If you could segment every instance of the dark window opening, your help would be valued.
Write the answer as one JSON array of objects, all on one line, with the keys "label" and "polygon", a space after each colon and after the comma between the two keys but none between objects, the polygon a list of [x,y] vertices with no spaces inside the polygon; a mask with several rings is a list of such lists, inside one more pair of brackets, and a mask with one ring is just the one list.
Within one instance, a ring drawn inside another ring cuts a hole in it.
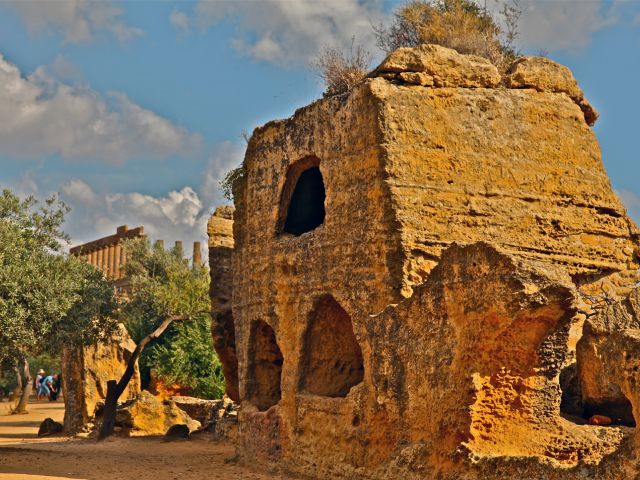
[{"label": "dark window opening", "polygon": [[277,404],[281,397],[281,375],[283,363],[283,355],[277,343],[274,330],[264,321],[257,321],[253,323],[250,341],[249,375],[247,386],[247,394],[249,401],[255,405],[261,412]]},{"label": "dark window opening", "polygon": [[318,300],[311,314],[303,345],[300,384],[300,390],[312,394],[333,397],[345,397],[352,387],[362,382],[364,374],[363,359],[361,349],[354,334],[351,318],[332,296],[324,296]]},{"label": "dark window opening", "polygon": [[[313,156],[294,164],[288,173],[286,182],[282,197],[280,227],[282,232],[290,233],[297,236],[315,229],[323,223],[325,218],[325,190],[323,178],[319,166],[319,160]],[[281,214],[286,211],[286,216]]]}]

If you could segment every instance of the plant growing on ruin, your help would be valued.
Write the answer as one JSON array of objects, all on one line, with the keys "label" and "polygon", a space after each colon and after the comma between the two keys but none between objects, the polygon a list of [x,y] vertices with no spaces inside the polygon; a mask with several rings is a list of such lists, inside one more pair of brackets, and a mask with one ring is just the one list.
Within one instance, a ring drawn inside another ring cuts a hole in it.
[{"label": "plant growing on ruin", "polygon": [[[126,242],[127,260],[124,273],[130,282],[128,300],[121,305],[119,315],[124,322],[137,344],[123,375],[118,381],[110,380],[107,384],[107,392],[103,417],[103,423],[99,438],[105,438],[112,434],[115,423],[115,417],[118,400],[126,388],[134,373],[136,363],[147,346],[162,357],[162,349],[152,342],[157,341],[171,327],[167,340],[180,339],[177,345],[190,360],[183,357],[180,362],[169,359],[169,365],[164,366],[165,370],[176,374],[175,368],[185,368],[185,363],[206,362],[208,357],[197,359],[193,358],[208,348],[211,359],[211,368],[215,368],[213,348],[209,337],[205,347],[189,352],[194,345],[184,345],[184,335],[188,336],[192,328],[201,328],[209,322],[210,301],[208,296],[209,282],[208,270],[200,265],[190,265],[189,260],[183,258],[183,252],[177,248],[166,250],[158,243],[152,248],[147,239],[137,239]],[[172,345],[167,347],[169,357],[180,353],[177,349],[174,353]],[[173,326],[174,322],[190,321],[186,325]],[[152,356],[145,361],[153,360]]]},{"label": "plant growing on ruin", "polygon": [[235,182],[244,177],[246,170],[244,164],[227,172],[224,178],[220,183],[223,192],[223,196],[227,199],[231,201],[233,200],[233,186]]},{"label": "plant growing on ruin", "polygon": [[335,47],[326,47],[315,59],[311,65],[314,70],[324,83],[325,87],[324,96],[329,96],[342,94],[347,92],[354,86],[360,82],[367,74],[369,70],[371,59],[371,55],[361,45],[355,45],[355,38],[352,38],[350,49],[346,51]]},{"label": "plant growing on ruin", "polygon": [[378,45],[387,54],[400,47],[413,47],[426,43],[435,44],[454,49],[461,53],[478,55],[490,59],[500,70],[505,70],[518,54],[515,44],[518,33],[518,26],[520,11],[516,0],[502,5],[499,15],[495,15],[473,0],[412,0],[398,8],[390,25],[386,26],[380,25],[374,29]]},{"label": "plant growing on ruin", "polygon": [[93,343],[111,334],[116,324],[110,315],[114,306],[113,289],[96,269],[82,261],[62,253],[68,238],[61,228],[68,208],[54,196],[40,205],[33,197],[21,199],[8,190],[4,190],[0,196],[0,361],[11,362],[13,367],[21,370],[18,376],[23,388],[16,412],[25,413],[32,386],[28,357],[48,352],[59,352],[63,345]]}]

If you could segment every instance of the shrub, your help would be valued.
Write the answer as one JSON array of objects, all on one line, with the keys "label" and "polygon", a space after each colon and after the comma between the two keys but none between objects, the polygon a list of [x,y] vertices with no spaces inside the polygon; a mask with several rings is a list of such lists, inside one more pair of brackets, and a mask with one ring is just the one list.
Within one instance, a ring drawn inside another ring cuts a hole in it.
[{"label": "shrub", "polygon": [[381,26],[374,28],[378,46],[388,53],[400,47],[414,47],[424,43],[435,44],[454,49],[463,54],[473,54],[487,58],[503,71],[518,57],[514,44],[518,33],[517,29],[520,13],[517,3],[504,3],[500,12],[501,19],[493,16],[490,12],[472,0],[413,0],[403,5],[395,12],[393,22],[387,27]]},{"label": "shrub", "polygon": [[352,39],[351,48],[347,51],[334,47],[326,47],[316,58],[312,63],[312,67],[323,81],[326,88],[323,96],[329,96],[336,95],[345,93],[362,80],[368,74],[371,58],[370,54],[359,45],[354,45],[356,39]]}]

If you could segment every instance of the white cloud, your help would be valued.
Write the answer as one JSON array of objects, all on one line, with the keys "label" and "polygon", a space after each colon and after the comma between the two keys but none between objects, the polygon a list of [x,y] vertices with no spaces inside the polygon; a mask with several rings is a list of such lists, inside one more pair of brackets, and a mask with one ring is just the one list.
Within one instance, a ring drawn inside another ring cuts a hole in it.
[{"label": "white cloud", "polygon": [[170,23],[174,26],[185,32],[188,32],[190,28],[190,21],[188,16],[184,12],[174,9],[171,13],[169,17]]},{"label": "white cloud", "polygon": [[0,154],[24,158],[36,158],[47,155],[58,155],[70,159],[94,159],[118,163],[133,157],[148,158],[161,158],[180,153],[188,153],[198,149],[201,142],[199,136],[190,133],[166,119],[136,104],[121,93],[110,93],[106,98],[89,88],[61,83],[48,73],[47,68],[39,67],[31,76],[23,77],[17,67],[4,59],[0,53]]},{"label": "white cloud", "polygon": [[39,188],[31,170],[25,172],[25,173],[17,184],[14,189],[14,193],[20,197],[37,196],[39,192]]},{"label": "white cloud", "polygon": [[86,204],[92,204],[96,202],[97,197],[89,185],[80,179],[73,179],[62,186],[60,193],[70,200],[77,202],[82,202]]},{"label": "white cloud", "polygon": [[83,74],[79,67],[69,60],[66,56],[60,54],[56,56],[54,61],[48,68],[57,79],[65,81],[78,82],[83,79]]},{"label": "white cloud", "polygon": [[[603,0],[518,0],[517,4],[521,12],[518,29],[519,35],[517,41],[518,45],[528,50],[542,50],[551,52],[564,50],[569,51],[578,51],[588,46],[596,32],[614,25],[618,22],[622,11],[629,3],[622,0],[615,0],[611,2]],[[499,12],[506,0],[488,0],[487,7],[501,20]],[[478,4],[483,4],[483,0],[476,0]]]},{"label": "white cloud", "polygon": [[[197,189],[189,186],[158,196],[154,196],[137,192],[121,193],[98,193],[84,180],[77,178],[71,179],[61,186],[60,191],[61,198],[72,208],[65,228],[72,237],[74,244],[84,243],[114,233],[117,226],[126,224],[130,227],[143,225],[147,234],[153,239],[162,239],[170,243],[176,240],[183,240],[186,249],[195,239],[206,244],[206,224],[215,207],[229,202],[222,195],[220,182],[229,170],[240,165],[244,154],[244,146],[230,142],[224,142],[215,148],[202,177],[202,182]],[[37,184],[33,183],[37,193]]]},{"label": "white cloud", "polygon": [[186,249],[196,240],[206,242],[206,225],[210,212],[203,207],[203,202],[194,189],[188,186],[157,197],[136,192],[98,194],[85,181],[78,179],[72,179],[60,188],[61,198],[72,207],[65,229],[71,235],[73,244],[79,244],[115,233],[117,226],[126,224],[131,228],[143,225],[146,233],[152,240],[164,239],[168,246],[177,240],[183,240]]},{"label": "white cloud", "polygon": [[200,0],[195,9],[198,24],[205,28],[216,24],[227,18],[237,22],[239,29],[239,36],[232,40],[232,44],[238,51],[257,60],[272,62],[282,65],[299,64],[306,64],[325,46],[346,47],[350,45],[352,37],[372,53],[376,50],[372,26],[384,21],[383,4],[382,0],[251,0],[239,2]]},{"label": "white cloud", "polygon": [[616,192],[623,202],[628,211],[629,216],[630,216],[640,225],[640,196],[638,193],[627,190],[616,190]]},{"label": "white cloud", "polygon": [[[286,66],[308,64],[324,46],[349,47],[352,37],[373,54],[378,53],[372,26],[389,23],[392,14],[384,11],[382,0],[259,0],[233,1],[199,0],[195,8],[195,22],[205,29],[226,20],[235,23],[238,28],[237,34],[231,41],[231,45],[240,53],[254,59]],[[596,32],[616,24],[627,9],[634,8],[631,2],[619,0],[517,0],[522,12],[520,19],[518,44],[528,50],[577,51],[587,46]],[[487,7],[497,14],[506,0],[487,0]],[[480,4],[484,5],[484,0],[475,0]]]},{"label": "white cloud", "polygon": [[121,41],[125,41],[143,34],[142,29],[126,25],[120,18],[123,12],[121,7],[117,3],[109,1],[67,0],[5,0],[4,4],[15,10],[23,19],[29,31],[33,33],[40,33],[50,31],[60,32],[63,36],[65,43],[78,43],[92,40],[96,34],[103,33],[111,34]]}]

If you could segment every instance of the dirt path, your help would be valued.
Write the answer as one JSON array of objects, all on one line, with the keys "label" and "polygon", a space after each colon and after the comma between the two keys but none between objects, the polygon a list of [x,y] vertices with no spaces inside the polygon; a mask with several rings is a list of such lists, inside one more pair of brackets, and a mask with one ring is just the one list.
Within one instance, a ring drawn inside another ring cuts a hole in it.
[{"label": "dirt path", "polygon": [[28,415],[8,415],[8,403],[0,403],[0,480],[58,480],[62,479],[149,480],[201,480],[259,480],[288,479],[288,477],[258,473],[229,461],[234,455],[234,447],[228,444],[213,442],[208,438],[201,437],[185,442],[163,442],[160,438],[112,439],[100,443],[90,440],[69,439],[64,437],[37,439],[37,431],[40,423],[46,416],[61,421],[64,414],[63,403],[31,403]]}]

